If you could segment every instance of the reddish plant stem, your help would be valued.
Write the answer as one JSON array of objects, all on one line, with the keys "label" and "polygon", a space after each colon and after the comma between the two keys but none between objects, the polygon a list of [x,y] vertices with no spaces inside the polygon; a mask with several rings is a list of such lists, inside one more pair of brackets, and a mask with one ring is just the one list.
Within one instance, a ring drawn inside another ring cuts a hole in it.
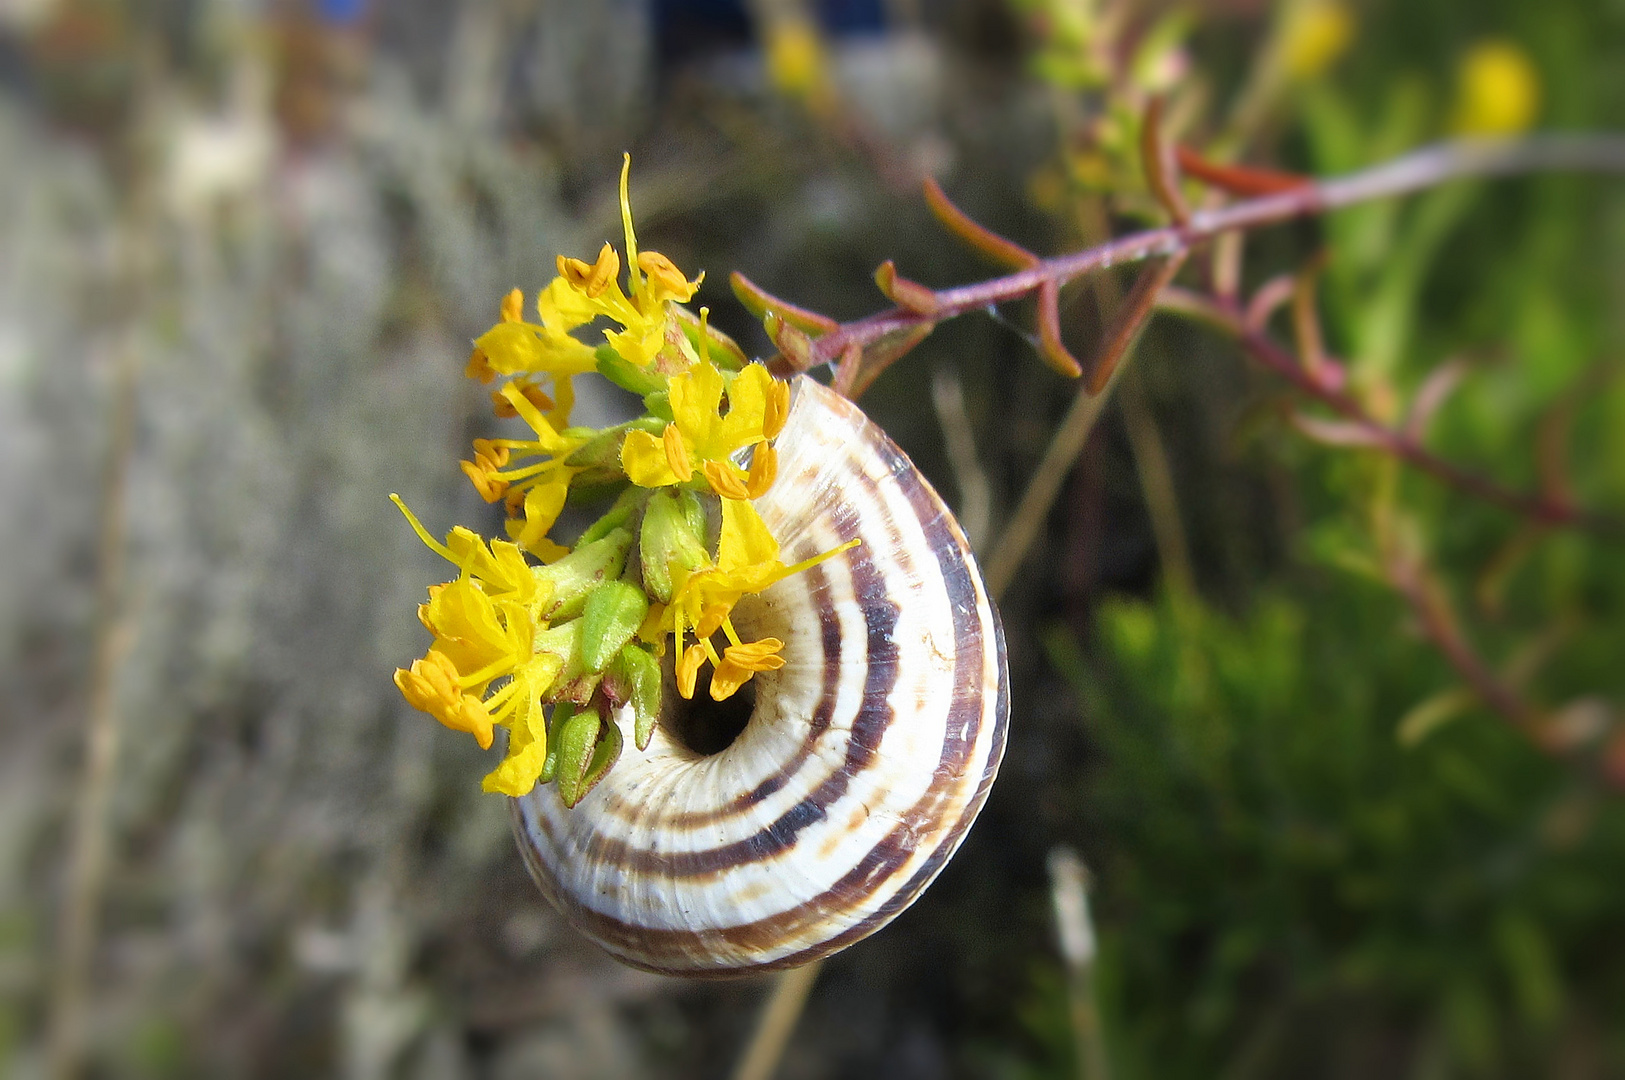
[{"label": "reddish plant stem", "polygon": [[848,323],[819,338],[797,368],[803,370],[836,361],[853,343],[863,346],[889,334],[1026,296],[1046,284],[1056,286],[1099,269],[1183,252],[1222,233],[1265,226],[1370,201],[1426,189],[1452,180],[1555,171],[1625,173],[1625,136],[1553,134],[1512,141],[1462,140],[1437,144],[1354,174],[1313,182],[1213,210],[1196,210],[1185,223],[1139,232],[1083,251],[1045,260],[1002,277],[936,292],[937,307],[929,316],[896,308]]},{"label": "reddish plant stem", "polygon": [[1463,633],[1452,607],[1440,586],[1427,575],[1425,569],[1412,559],[1392,559],[1387,568],[1390,582],[1410,606],[1424,633],[1484,704],[1516,727],[1544,750],[1559,751],[1564,747],[1551,745],[1542,714],[1538,709],[1521,698],[1511,686],[1501,680],[1472,646]]},{"label": "reddish plant stem", "polygon": [[1260,330],[1250,327],[1247,314],[1241,307],[1170,286],[1161,293],[1165,306],[1199,317],[1233,335],[1246,352],[1266,368],[1288,381],[1299,391],[1326,406],[1367,435],[1370,447],[1387,453],[1472,496],[1540,524],[1581,527],[1599,534],[1616,537],[1625,535],[1625,525],[1553,495],[1539,495],[1511,490],[1441,457],[1426,448],[1413,433],[1389,427],[1372,416],[1355,396],[1318,378],[1315,373],[1303,366],[1295,355]]}]

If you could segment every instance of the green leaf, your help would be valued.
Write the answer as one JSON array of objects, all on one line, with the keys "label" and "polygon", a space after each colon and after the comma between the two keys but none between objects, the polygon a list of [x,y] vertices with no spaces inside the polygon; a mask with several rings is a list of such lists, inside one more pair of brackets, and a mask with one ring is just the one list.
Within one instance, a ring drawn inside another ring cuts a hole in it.
[{"label": "green leaf", "polygon": [[628,582],[617,580],[602,583],[588,594],[582,613],[582,659],[585,669],[602,672],[631,639],[648,612],[648,599],[641,590]]},{"label": "green leaf", "polygon": [[663,390],[658,392],[645,395],[643,399],[646,411],[654,417],[667,422],[674,422],[674,416],[668,393]]}]

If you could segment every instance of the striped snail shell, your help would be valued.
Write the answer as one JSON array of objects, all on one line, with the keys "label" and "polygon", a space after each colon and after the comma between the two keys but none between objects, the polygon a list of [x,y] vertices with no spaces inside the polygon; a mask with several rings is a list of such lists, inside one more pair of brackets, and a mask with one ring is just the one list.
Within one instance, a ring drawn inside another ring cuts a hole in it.
[{"label": "striped snail shell", "polygon": [[779,478],[755,505],[791,564],[860,537],[861,545],[740,601],[732,616],[743,638],[776,637],[784,642],[785,667],[756,675],[754,705],[743,731],[719,753],[701,754],[680,740],[667,710],[711,706],[678,698],[668,673],[661,720],[646,751],[632,750],[630,713],[619,715],[628,748],[604,780],[571,811],[550,784],[512,802],[517,842],[537,883],[572,924],[625,962],[662,973],[706,976],[799,965],[852,944],[881,928],[916,899],[954,853],[983,804],[1003,754],[1008,707],[1008,674],[1000,624],[966,541],[945,504],[900,449],[852,403],[804,376],[794,380],[792,413],[777,441]]}]

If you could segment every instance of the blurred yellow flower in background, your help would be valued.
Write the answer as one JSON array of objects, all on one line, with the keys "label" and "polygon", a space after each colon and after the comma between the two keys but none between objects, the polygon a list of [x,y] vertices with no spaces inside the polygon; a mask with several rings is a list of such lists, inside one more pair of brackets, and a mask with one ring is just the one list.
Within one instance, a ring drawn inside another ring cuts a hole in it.
[{"label": "blurred yellow flower in background", "polygon": [[1292,6],[1285,15],[1280,41],[1282,62],[1288,74],[1297,80],[1311,80],[1323,74],[1347,49],[1354,37],[1355,27],[1353,16],[1345,5],[1334,0],[1309,0]]},{"label": "blurred yellow flower in background", "polygon": [[1514,43],[1502,39],[1477,43],[1463,57],[1458,67],[1456,103],[1450,129],[1459,134],[1485,136],[1516,134],[1530,127],[1538,113],[1541,93],[1540,77],[1527,53]]}]

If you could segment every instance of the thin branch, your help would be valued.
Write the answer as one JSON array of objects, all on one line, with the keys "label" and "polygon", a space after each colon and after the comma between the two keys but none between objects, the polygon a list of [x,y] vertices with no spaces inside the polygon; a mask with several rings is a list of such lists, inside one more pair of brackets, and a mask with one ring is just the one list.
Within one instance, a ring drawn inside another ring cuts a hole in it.
[{"label": "thin branch", "polygon": [[1169,588],[1182,597],[1189,597],[1195,594],[1195,576],[1171,467],[1155,418],[1145,401],[1140,378],[1129,378],[1120,394],[1120,406],[1165,580]]},{"label": "thin branch", "polygon": [[131,640],[132,628],[125,607],[128,477],[134,442],[137,361],[133,341],[122,344],[115,363],[107,469],[102,488],[102,519],[98,541],[96,629],[85,737],[85,754],[70,842],[66,895],[57,935],[46,1063],[47,1075],[64,1080],[81,1074],[83,1066],[87,1003],[109,847],[109,811],[122,738],[122,719],[115,691],[119,666]]},{"label": "thin branch", "polygon": [[1546,134],[1518,140],[1458,140],[1431,146],[1369,169],[1213,209],[1195,210],[1186,223],[1139,232],[1083,251],[1044,260],[1004,277],[935,292],[939,307],[929,316],[896,308],[843,325],[815,341],[808,355],[796,364],[800,371],[838,359],[853,342],[864,345],[896,332],[1026,296],[1047,283],[1057,286],[1093,271],[1181,252],[1226,232],[1251,229],[1430,188],[1454,180],[1561,171],[1625,174],[1625,135]]},{"label": "thin branch", "polygon": [[821,966],[821,960],[780,972],[775,978],[773,988],[761,1014],[751,1041],[733,1075],[734,1080],[770,1080],[775,1073],[789,1038],[795,1027]]},{"label": "thin branch", "polygon": [[953,365],[941,365],[934,371],[932,387],[933,404],[943,433],[946,453],[959,494],[957,514],[962,530],[974,550],[980,550],[985,543],[991,517],[991,484],[979,458],[965,401],[962,383]]},{"label": "thin branch", "polygon": [[1163,291],[1163,308],[1197,317],[1230,333],[1253,358],[1299,390],[1343,417],[1361,435],[1361,444],[1389,454],[1474,497],[1540,524],[1580,527],[1604,536],[1625,536],[1625,524],[1548,494],[1530,494],[1509,489],[1430,452],[1412,431],[1395,429],[1375,419],[1354,395],[1307,370],[1291,352],[1261,331],[1251,328],[1245,311],[1172,286]]},{"label": "thin branch", "polygon": [[1410,606],[1424,633],[1479,698],[1490,708],[1522,731],[1540,746],[1548,749],[1543,715],[1534,706],[1523,700],[1511,686],[1500,679],[1490,665],[1481,658],[1462,632],[1452,606],[1439,585],[1428,576],[1422,566],[1414,559],[1391,560],[1388,570],[1391,583]]}]

